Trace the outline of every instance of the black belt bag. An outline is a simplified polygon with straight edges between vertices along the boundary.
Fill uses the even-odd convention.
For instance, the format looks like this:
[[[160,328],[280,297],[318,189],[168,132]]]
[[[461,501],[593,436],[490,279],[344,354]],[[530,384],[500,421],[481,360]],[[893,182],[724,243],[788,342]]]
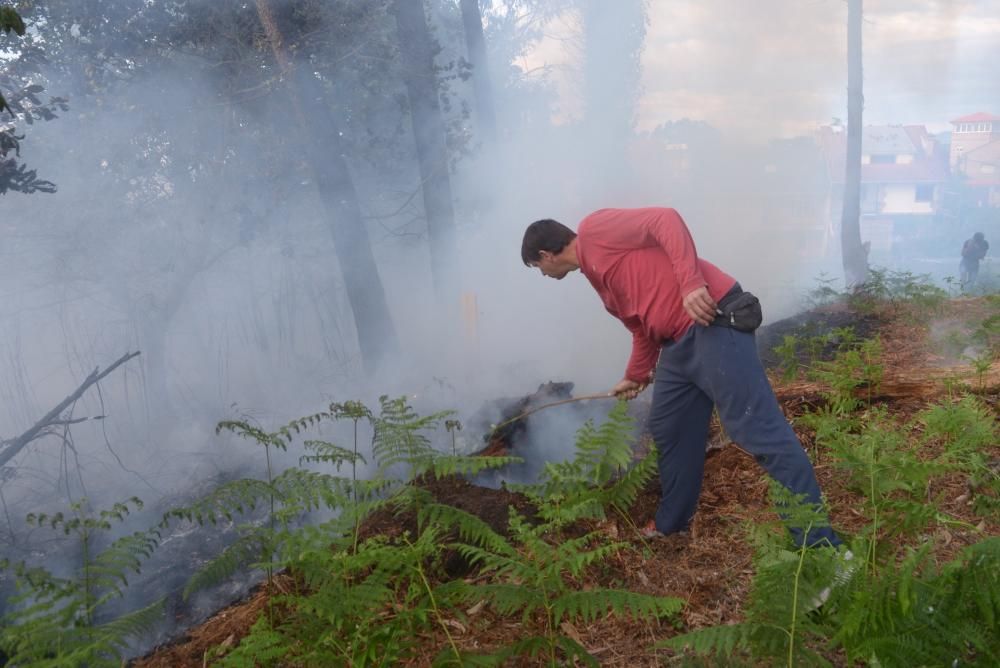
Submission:
[[[762,321],[762,309],[758,298],[750,292],[742,291],[738,285],[719,301],[717,308],[717,315],[711,325],[730,327],[742,332],[753,332],[759,327]]]

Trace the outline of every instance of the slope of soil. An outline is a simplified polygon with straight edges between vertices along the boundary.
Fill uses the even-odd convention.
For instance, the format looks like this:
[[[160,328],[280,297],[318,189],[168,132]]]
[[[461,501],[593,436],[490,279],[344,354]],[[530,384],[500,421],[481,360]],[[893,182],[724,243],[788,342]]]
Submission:
[[[564,624],[561,631],[581,643],[605,666],[659,666],[671,652],[651,648],[656,641],[685,630],[740,621],[753,573],[752,547],[747,539],[748,528],[776,520],[767,500],[768,481],[752,458],[715,431],[721,449],[709,451],[699,507],[689,532],[645,541],[636,530],[652,517],[660,495],[655,477],[636,501],[628,517],[618,517],[586,527],[607,532],[612,538],[628,542],[630,546],[588,573],[579,587],[608,586],[682,598],[686,603],[678,621],[646,624],[612,617],[589,624]],[[974,389],[982,400],[996,409],[1000,384],[1000,363],[996,362],[980,376],[967,361],[954,358],[928,335],[933,323],[896,312],[861,321],[882,339],[884,352],[884,380],[872,397],[898,416],[911,416],[926,406],[929,399],[945,396],[957,382]],[[222,611],[178,641],[132,663],[136,666],[201,666],[210,646],[237,643],[264,607],[267,593],[259,589],[247,600]],[[1000,535],[1000,517],[978,515],[969,500],[969,481],[957,473],[937,480],[931,493],[942,502],[942,510],[955,522],[939,526],[922,539],[933,542],[936,555],[945,560],[986,536]],[[487,606],[471,606],[462,618],[448,621],[454,640],[463,649],[485,651],[537,632],[536,621],[496,616]],[[464,480],[423,481],[436,499],[470,511],[502,531],[511,505],[526,515],[532,511],[524,498],[507,491],[474,487]],[[849,535],[863,525],[863,499],[849,490],[846,473],[822,460],[810,432],[796,428],[815,465],[817,476],[829,502],[835,529]],[[822,402],[820,385],[804,380],[786,383],[774,380],[776,392],[790,418]],[[985,300],[956,300],[945,305],[939,318],[971,326],[990,314]],[[383,511],[368,518],[364,535],[395,534],[413,526],[413,519]],[[426,666],[446,642],[443,634],[430,633],[419,641],[428,649],[413,665]],[[836,327],[852,324],[849,315],[839,314]],[[993,460],[1000,464],[1000,444],[994,446]],[[809,320],[804,317],[793,326],[800,327]]]

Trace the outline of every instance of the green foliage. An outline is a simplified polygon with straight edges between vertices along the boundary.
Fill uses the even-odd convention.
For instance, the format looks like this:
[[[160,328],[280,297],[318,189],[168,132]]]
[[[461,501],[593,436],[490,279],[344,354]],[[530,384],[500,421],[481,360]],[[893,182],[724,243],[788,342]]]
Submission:
[[[623,401],[600,428],[588,423],[579,433],[577,456],[573,461],[552,467],[532,493],[544,523],[533,525],[512,511],[509,539],[470,513],[436,502],[425,489],[409,484],[387,500],[395,506],[417,510],[418,536],[376,537],[360,542],[349,534],[350,520],[340,517],[325,524],[281,531],[271,551],[278,557],[273,566],[288,568],[305,589],[273,600],[289,612],[279,620],[261,620],[245,643],[225,657],[224,665],[288,665],[388,665],[412,658],[416,639],[436,626],[450,641],[436,662],[441,665],[491,665],[519,656],[562,657],[596,665],[584,648],[558,630],[563,619],[592,620],[610,613],[646,620],[673,615],[682,602],[615,590],[576,591],[572,583],[589,568],[623,548],[621,543],[606,543],[599,532],[562,540],[556,538],[571,516],[602,516],[606,507],[626,508],[653,470],[653,457],[629,469],[631,425]],[[433,475],[473,474],[485,468],[511,463],[511,458],[479,458],[437,454],[425,435],[444,413],[421,418],[402,400],[382,398],[382,414],[374,419],[376,459],[383,466],[405,462],[413,470]],[[519,615],[523,621],[541,614],[546,627],[542,636],[529,637],[489,655],[462,654],[451,639],[446,617],[461,616],[455,606],[473,600],[489,600],[501,615]],[[460,580],[434,586],[444,547],[455,550],[480,570],[476,585]],[[443,536],[455,537],[456,543],[444,545]],[[250,544],[244,557],[253,557],[255,545]],[[587,514],[567,509],[589,508]]]
[[[1000,511],[1000,470],[991,447],[1000,442],[1000,433],[993,410],[980,399],[968,395],[956,401],[947,401],[929,408],[918,415],[915,421],[924,427],[924,441],[943,440],[945,450],[939,458],[943,464],[962,471],[968,475],[968,486],[976,511],[983,513],[995,513]]]
[[[993,537],[966,548],[958,558],[939,569],[931,560],[927,546],[910,553],[895,570],[885,570],[880,578],[860,577],[840,593],[838,609],[828,619],[832,647],[844,648],[849,661],[863,661],[878,665],[961,665],[990,666],[1000,664],[1000,539]]]
[[[882,349],[879,339],[868,339],[857,342],[852,337],[842,344],[832,360],[816,362],[811,372],[811,376],[825,385],[827,389],[823,393],[834,414],[845,415],[854,412],[862,403],[858,396],[859,390],[868,390],[868,404],[882,379],[882,368],[880,364]]]
[[[607,420],[597,428],[590,420],[576,434],[576,455],[573,459],[558,463],[550,462],[546,464],[538,483],[531,485],[511,486],[530,498],[538,508],[539,515],[546,522],[560,526],[585,518],[605,518],[607,509],[612,508],[624,513],[655,470],[655,452],[651,451],[643,460],[630,468],[633,456],[632,437],[633,421],[627,412],[627,403],[620,400],[609,413]]]
[[[683,634],[662,642],[662,646],[688,650],[696,654],[726,656],[738,651],[748,653],[756,660],[768,659],[768,665],[825,665],[825,660],[812,646],[822,637],[822,630],[811,616],[825,584],[833,580],[840,554],[833,548],[809,548],[802,546],[793,552],[786,549],[786,534],[764,528],[753,533],[757,546],[754,559],[756,573],[748,602],[744,609],[746,619],[745,623],[698,630]],[[773,502],[783,515],[783,523],[801,528],[806,532],[826,521],[819,509],[795,500],[788,491],[773,482],[771,489]]]
[[[306,440],[303,445],[314,454],[302,455],[299,460],[300,464],[305,463],[332,463],[338,472],[342,465],[346,462],[354,466],[359,462],[368,464],[363,456],[355,451],[348,450],[329,442],[318,440]]]
[[[863,314],[872,314],[883,308],[899,309],[908,308],[914,318],[937,312],[949,296],[947,291],[935,285],[930,274],[914,274],[908,271],[898,271],[877,267],[870,267],[868,278],[864,284],[854,291],[842,292],[833,287],[837,280],[821,273],[817,280],[818,286],[808,293],[807,302],[813,307],[820,307],[839,302],[845,302],[853,311]]]
[[[806,298],[807,303],[814,308],[820,307],[831,304],[843,299],[844,295],[833,287],[838,280],[822,271],[816,279],[817,286],[808,292]]]
[[[996,354],[1000,353],[1000,294],[990,294],[985,297],[988,306],[988,310],[991,314],[982,320],[977,326],[972,335],[973,340]]]
[[[935,313],[948,297],[947,291],[934,285],[930,276],[926,274],[917,275],[907,271],[897,271],[873,267],[865,284],[847,296],[847,301],[853,310],[860,313],[872,313],[885,306],[896,309],[904,306],[911,309],[913,318]]]
[[[26,31],[26,27],[21,17],[14,8],[8,6],[4,6],[0,8],[0,30],[9,34],[12,30],[19,36],[23,36]]]
[[[519,614],[524,624],[537,615],[543,620],[544,635],[503,648],[494,658],[505,659],[517,655],[534,656],[542,652],[552,666],[575,657],[593,660],[583,648],[560,633],[560,623],[565,620],[593,621],[610,613],[626,616],[638,620],[654,620],[675,615],[684,603],[679,599],[646,595],[614,589],[579,590],[573,583],[589,567],[604,560],[625,547],[625,543],[605,543],[601,532],[592,532],[576,538],[564,538],[554,545],[545,538],[555,528],[550,524],[532,525],[512,510],[510,522],[511,539],[509,544],[500,536],[466,520],[457,525],[477,544],[459,543],[454,546],[467,560],[480,566],[483,576],[489,576],[489,581],[480,583],[452,582],[441,587],[450,600],[468,603],[486,599],[500,616]],[[457,521],[459,513],[447,512],[438,516]]]
[[[782,378],[787,381],[797,378],[799,367],[797,352],[799,341],[798,337],[793,335],[785,335],[783,338],[783,343],[774,347],[774,351],[779,357],[779,366],[782,371]]]
[[[408,479],[412,479],[432,469],[434,460],[439,455],[424,432],[437,428],[439,422],[453,414],[453,411],[444,411],[425,416],[418,415],[408,403],[405,396],[393,399],[384,395],[379,398],[381,408],[380,415],[373,422],[374,431],[373,450],[375,460],[383,472],[396,464],[406,464],[409,468]]]
[[[441,625],[441,613],[426,574],[425,564],[434,562],[441,548],[438,531],[429,528],[413,541],[406,539],[393,544],[384,538],[375,538],[361,543],[356,551],[330,548],[329,544],[302,551],[286,562],[309,586],[305,593],[274,597],[274,603],[287,607],[288,614],[275,621],[262,617],[245,640],[221,661],[225,666],[313,665],[336,666],[374,665],[394,665],[414,656],[413,650],[421,632],[426,632],[430,625]]]
[[[122,536],[101,549],[98,544],[100,535],[125,519],[132,509],[141,508],[142,502],[134,497],[105,510],[90,512],[86,499],[71,504],[71,513],[28,515],[28,524],[60,531],[67,535],[74,535],[81,547],[81,564],[69,577],[59,577],[42,567],[29,567],[23,563],[0,562],[0,569],[13,571],[19,592],[10,601],[11,606],[0,627],[0,651],[7,655],[11,665],[58,666],[72,665],[119,666],[130,639],[146,634],[162,617],[163,600],[105,623],[97,623],[98,616],[112,598],[123,597],[129,572],[140,572],[141,564],[159,544],[160,534],[156,529]]]

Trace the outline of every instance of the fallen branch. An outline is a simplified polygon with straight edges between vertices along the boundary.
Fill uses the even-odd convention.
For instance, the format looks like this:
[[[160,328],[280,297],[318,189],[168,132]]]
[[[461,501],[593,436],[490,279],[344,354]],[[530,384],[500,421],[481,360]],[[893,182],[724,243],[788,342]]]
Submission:
[[[84,394],[88,388],[103,379],[121,365],[140,354],[140,351],[124,355],[102,372],[99,367],[92,372],[75,391],[63,400],[30,428],[19,436],[6,442],[7,447],[0,452],[0,467],[2,467],[15,456],[26,446],[37,438],[46,429],[56,425],[64,425],[68,423],[66,419],[60,419],[61,414]]]

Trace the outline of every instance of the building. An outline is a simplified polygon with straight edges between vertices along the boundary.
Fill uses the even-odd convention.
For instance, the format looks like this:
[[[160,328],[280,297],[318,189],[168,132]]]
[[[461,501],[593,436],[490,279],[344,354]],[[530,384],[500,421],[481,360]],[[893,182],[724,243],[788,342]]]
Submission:
[[[863,240],[870,243],[873,255],[898,252],[901,246],[913,246],[933,238],[943,199],[949,180],[949,155],[923,125],[907,126],[868,126],[863,128],[862,140],[861,193],[861,231]],[[844,195],[846,151],[846,130],[841,126],[827,126],[820,129],[819,142],[825,160],[829,189],[828,215],[832,234],[839,230]]]
[[[952,128],[949,162],[955,181],[953,189],[961,194],[962,209],[991,208],[1000,208],[1000,116],[980,112],[951,120]]]

